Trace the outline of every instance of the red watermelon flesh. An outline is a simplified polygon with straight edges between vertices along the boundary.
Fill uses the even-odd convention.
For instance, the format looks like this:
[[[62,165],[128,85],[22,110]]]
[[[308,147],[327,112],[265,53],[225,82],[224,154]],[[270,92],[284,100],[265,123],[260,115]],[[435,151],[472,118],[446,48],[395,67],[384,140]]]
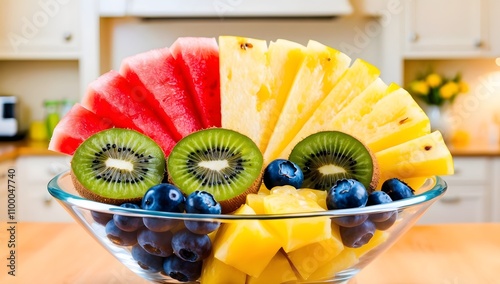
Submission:
[[[72,155],[80,144],[86,139],[97,132],[110,128],[114,126],[111,121],[98,116],[86,108],[79,104],[75,104],[71,109],[61,120],[57,125],[55,129],[49,144],[48,149],[57,152]]]
[[[110,71],[100,76],[97,80],[90,83],[86,94],[82,100],[82,105],[86,107],[97,115],[110,120],[118,127],[133,129],[142,133],[156,141],[167,156],[175,144],[175,140],[172,137],[167,126],[162,123],[142,96],[137,96],[132,85],[122,76],[117,71]]]
[[[170,48],[172,54],[181,67],[182,73],[186,83],[192,95],[195,104],[202,119],[203,127],[221,127],[220,86],[219,63],[219,49],[215,38],[193,37],[183,37],[176,40]]]
[[[151,106],[161,119],[171,126],[181,136],[176,138],[180,138],[203,128],[201,121],[195,109],[191,98],[182,78],[180,67],[175,60],[168,48],[161,48],[138,54],[127,58],[122,61],[120,72],[141,94],[144,98]]]

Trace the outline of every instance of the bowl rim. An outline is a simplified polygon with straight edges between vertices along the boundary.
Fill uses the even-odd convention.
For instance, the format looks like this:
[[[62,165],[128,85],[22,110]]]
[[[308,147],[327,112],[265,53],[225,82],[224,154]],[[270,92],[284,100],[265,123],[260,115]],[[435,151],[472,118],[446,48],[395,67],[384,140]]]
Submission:
[[[437,176],[430,177],[421,188],[417,190],[417,194],[409,198],[399,200],[384,204],[372,205],[359,208],[341,209],[295,213],[273,214],[238,215],[224,214],[209,214],[179,213],[156,211],[141,209],[124,208],[119,206],[99,202],[87,199],[80,196],[69,193],[61,187],[59,181],[69,175],[69,170],[56,175],[49,182],[47,186],[49,193],[60,202],[64,204],[102,213],[117,214],[136,217],[144,217],[185,219],[208,220],[206,219],[231,220],[266,220],[298,218],[325,217],[339,217],[353,215],[378,213],[389,212],[419,205],[425,203],[431,203],[443,196],[447,189],[447,184],[441,177]],[[424,192],[418,193],[420,191],[424,188]]]

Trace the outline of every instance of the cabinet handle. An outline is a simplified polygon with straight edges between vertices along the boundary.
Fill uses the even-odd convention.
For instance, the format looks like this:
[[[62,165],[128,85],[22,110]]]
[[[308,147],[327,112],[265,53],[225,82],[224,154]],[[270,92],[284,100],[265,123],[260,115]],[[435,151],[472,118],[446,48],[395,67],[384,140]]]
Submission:
[[[483,41],[481,39],[477,39],[474,43],[474,46],[477,48],[481,48],[483,45]]]
[[[63,37],[66,42],[70,42],[72,40],[73,36],[71,32],[67,32],[63,34]]]
[[[457,196],[453,196],[451,197],[444,197],[440,199],[440,202],[446,204],[456,204],[461,202],[461,197]]]
[[[417,42],[419,39],[419,35],[415,32],[411,33],[409,36],[409,40],[412,42]]]

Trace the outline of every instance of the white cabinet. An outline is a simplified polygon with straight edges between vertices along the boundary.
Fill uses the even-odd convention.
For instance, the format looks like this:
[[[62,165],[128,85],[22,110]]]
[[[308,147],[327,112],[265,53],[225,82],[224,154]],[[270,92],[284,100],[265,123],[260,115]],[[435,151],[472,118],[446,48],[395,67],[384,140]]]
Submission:
[[[491,198],[491,202],[492,220],[490,221],[496,222],[500,222],[500,174],[499,176],[500,170],[500,158],[496,158],[493,162],[492,169],[493,174]]]
[[[1,0],[0,5],[0,58],[9,59],[77,59],[79,55],[80,30],[80,0]]]
[[[490,195],[493,190],[493,170],[492,172],[493,159],[486,157],[454,157],[455,169],[455,175],[442,177],[448,183],[448,189],[444,196],[433,204],[419,221],[420,224],[459,223],[484,222],[490,221],[491,217],[490,209],[491,207],[491,200]]]
[[[74,221],[65,210],[48,192],[47,187],[48,182],[57,174],[69,169],[70,165],[69,157],[48,155],[46,156],[31,156],[20,156],[16,161],[18,192],[18,199],[17,201],[19,210],[18,213],[19,221],[38,222],[69,222]]]
[[[490,47],[488,32],[488,0],[465,0],[461,1],[449,0],[412,0],[406,2],[405,10],[404,47],[404,56],[407,58],[444,58],[473,56],[480,56],[486,54]]]

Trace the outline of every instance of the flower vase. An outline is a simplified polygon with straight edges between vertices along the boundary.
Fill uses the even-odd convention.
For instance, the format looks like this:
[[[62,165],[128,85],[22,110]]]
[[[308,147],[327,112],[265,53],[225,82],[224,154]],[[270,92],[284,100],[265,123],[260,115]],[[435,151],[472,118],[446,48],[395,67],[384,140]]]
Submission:
[[[448,140],[449,137],[450,127],[446,118],[446,111],[443,106],[433,105],[428,105],[426,109],[427,117],[428,115],[430,123],[431,129],[431,131],[440,131],[442,135],[445,140]]]

